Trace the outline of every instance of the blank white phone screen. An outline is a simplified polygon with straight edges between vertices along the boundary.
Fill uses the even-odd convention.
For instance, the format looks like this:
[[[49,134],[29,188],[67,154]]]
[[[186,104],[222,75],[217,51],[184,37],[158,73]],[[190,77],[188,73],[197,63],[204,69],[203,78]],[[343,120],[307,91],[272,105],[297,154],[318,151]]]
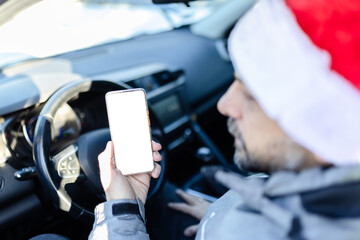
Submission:
[[[146,104],[145,91],[142,89],[133,89],[129,90],[125,90],[109,92],[106,95],[106,102],[111,138],[113,142],[116,167],[125,175],[152,171],[154,167],[152,152],[150,128],[149,124],[147,102]]]

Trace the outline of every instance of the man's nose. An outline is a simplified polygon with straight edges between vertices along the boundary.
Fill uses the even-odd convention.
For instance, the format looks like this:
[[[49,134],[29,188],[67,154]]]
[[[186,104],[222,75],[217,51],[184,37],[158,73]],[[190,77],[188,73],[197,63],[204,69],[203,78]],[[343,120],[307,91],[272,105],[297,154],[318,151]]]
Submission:
[[[217,104],[217,108],[220,113],[226,116],[237,119],[243,118],[242,117],[241,89],[238,89],[238,88],[234,82],[229,88],[225,94],[221,97]]]
[[[217,104],[217,108],[220,113],[225,116],[228,116],[227,111],[228,107],[227,106],[228,102],[226,94],[228,93],[226,92],[219,100]]]

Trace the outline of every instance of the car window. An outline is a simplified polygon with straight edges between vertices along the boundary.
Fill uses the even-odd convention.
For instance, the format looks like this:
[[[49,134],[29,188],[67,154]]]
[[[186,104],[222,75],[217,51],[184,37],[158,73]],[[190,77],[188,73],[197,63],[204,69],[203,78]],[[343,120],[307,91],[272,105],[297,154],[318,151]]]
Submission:
[[[191,3],[191,7],[187,7],[183,4],[170,4],[162,5],[129,3],[113,0],[82,1],[66,0],[43,0],[28,7],[19,12],[0,27],[0,67],[16,62],[34,57],[41,58],[109,42],[128,39],[145,34],[152,34],[167,31],[199,21],[209,15],[219,5],[227,1],[219,0]]]

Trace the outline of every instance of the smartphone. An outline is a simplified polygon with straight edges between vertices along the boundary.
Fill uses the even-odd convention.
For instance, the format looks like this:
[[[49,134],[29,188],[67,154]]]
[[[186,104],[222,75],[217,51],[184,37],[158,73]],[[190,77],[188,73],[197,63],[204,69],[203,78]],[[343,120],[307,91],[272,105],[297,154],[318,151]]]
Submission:
[[[132,89],[108,92],[105,96],[110,132],[111,137],[114,147],[114,152],[116,168],[124,175],[128,175],[152,171],[155,165],[154,164],[152,152],[152,143],[149,116],[145,90],[140,88]]]

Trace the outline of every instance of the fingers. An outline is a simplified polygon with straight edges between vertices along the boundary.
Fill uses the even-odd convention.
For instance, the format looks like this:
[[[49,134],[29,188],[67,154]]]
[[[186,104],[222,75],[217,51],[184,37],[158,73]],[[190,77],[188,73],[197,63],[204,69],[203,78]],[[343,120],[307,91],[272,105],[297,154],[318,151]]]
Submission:
[[[168,207],[172,208],[171,209],[179,211],[189,215],[193,215],[193,210],[192,206],[189,205],[185,203],[178,203],[170,202],[169,204],[168,202]]]
[[[154,151],[156,152],[153,152],[153,158],[155,162],[158,162],[162,160],[162,157],[158,151]]]
[[[177,189],[176,192],[177,195],[189,204],[193,205],[197,203],[198,201],[199,203],[199,199],[202,199],[197,197],[196,197],[187,193],[180,189]]]
[[[158,151],[160,151],[162,148],[161,144],[158,143],[154,141],[152,141],[153,157],[154,161],[157,162],[161,161],[162,160],[162,156],[161,155]]]
[[[154,141],[152,141],[152,147],[153,151],[160,151],[162,148],[161,144],[158,143]]]
[[[177,188],[176,193],[186,202],[184,203],[177,203],[171,202],[173,203],[168,203],[168,207],[169,207],[175,210],[180,211],[186,214],[188,214],[194,217],[199,220],[202,219],[202,218],[210,205],[210,202],[207,201],[201,198],[193,196],[184,192],[183,190]]]
[[[153,158],[155,162],[155,167],[153,171],[150,174],[152,178],[158,178],[161,172],[161,166],[156,162],[160,162],[162,160],[162,156],[161,155],[158,151],[160,151],[162,148],[161,144],[158,143],[154,141],[152,141],[152,148],[154,152],[153,153]]]
[[[155,163],[155,167],[153,171],[151,173],[151,177],[156,179],[157,178],[158,178],[161,172],[161,166],[157,163]]]
[[[184,234],[186,237],[190,237],[194,236],[197,232],[199,227],[199,224],[195,224],[197,225],[192,225],[188,227],[184,230]]]

